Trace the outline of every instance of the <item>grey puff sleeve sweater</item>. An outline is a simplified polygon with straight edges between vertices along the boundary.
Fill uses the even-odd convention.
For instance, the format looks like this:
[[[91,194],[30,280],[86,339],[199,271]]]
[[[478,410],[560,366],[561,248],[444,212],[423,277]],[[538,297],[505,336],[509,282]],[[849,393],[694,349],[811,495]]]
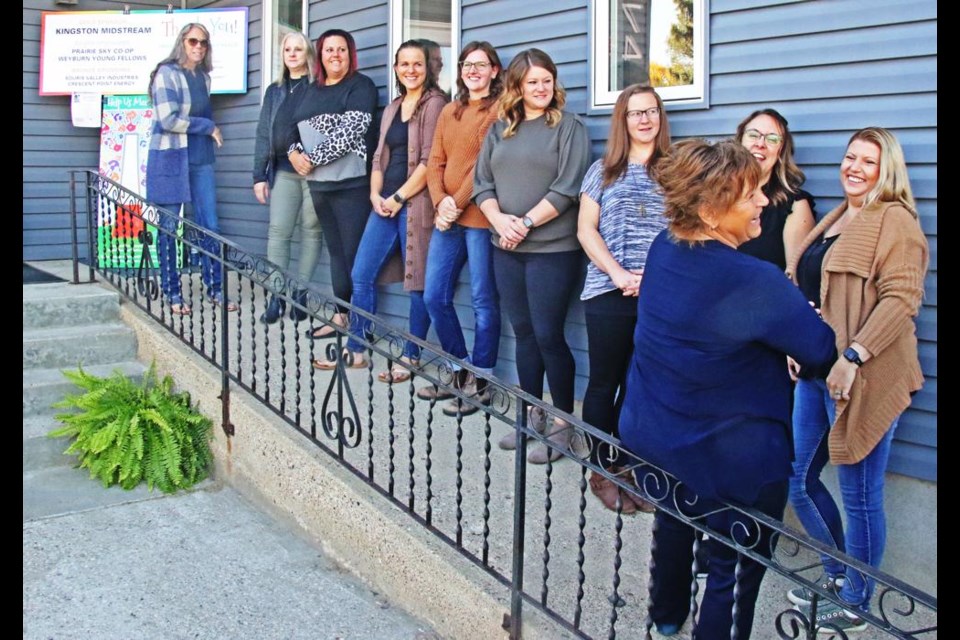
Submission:
[[[590,163],[590,144],[586,126],[577,115],[563,111],[562,120],[554,127],[547,127],[545,116],[521,122],[514,137],[502,138],[507,123],[498,120],[489,129],[477,161],[474,178],[474,200],[478,206],[490,198],[496,199],[503,213],[522,217],[544,198],[556,208],[559,216],[531,230],[526,239],[516,248],[515,252],[546,253],[577,250],[581,247],[576,237],[577,221],[577,204],[581,183]],[[492,227],[492,243],[499,246],[499,236]]]

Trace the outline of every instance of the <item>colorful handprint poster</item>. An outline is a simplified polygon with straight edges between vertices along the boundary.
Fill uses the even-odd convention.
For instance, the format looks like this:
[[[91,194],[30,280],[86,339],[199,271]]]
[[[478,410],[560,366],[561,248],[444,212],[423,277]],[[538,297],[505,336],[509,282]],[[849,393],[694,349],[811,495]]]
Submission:
[[[103,100],[99,173],[140,196],[145,196],[146,169],[153,116],[153,108],[147,95],[130,96],[105,96]],[[140,215],[140,205],[135,203],[122,205],[102,199],[99,204],[97,229],[99,266],[109,268],[152,268],[158,265],[156,257],[156,231],[152,225],[146,225],[146,230],[150,232],[150,249],[144,256],[142,240],[145,225]]]

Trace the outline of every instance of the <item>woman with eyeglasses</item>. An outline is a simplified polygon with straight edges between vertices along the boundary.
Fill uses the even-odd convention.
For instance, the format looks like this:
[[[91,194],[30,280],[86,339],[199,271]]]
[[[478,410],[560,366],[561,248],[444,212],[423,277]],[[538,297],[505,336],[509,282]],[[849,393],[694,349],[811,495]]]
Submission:
[[[590,163],[590,140],[585,124],[574,114],[563,110],[567,95],[558,82],[556,65],[546,53],[533,47],[517,54],[506,69],[505,88],[499,102],[499,119],[489,129],[476,164],[474,180],[474,200],[491,224],[495,280],[502,302],[507,311],[516,339],[516,363],[521,389],[542,399],[546,373],[554,407],[569,413],[573,411],[574,399],[575,360],[563,333],[570,298],[581,274],[583,253],[577,240],[577,203],[583,177]],[[538,442],[528,452],[528,460],[538,465],[559,458],[568,446],[573,427],[558,417],[550,420],[539,410],[530,410],[531,428],[544,433],[554,446]],[[517,435],[510,431],[499,442],[500,448],[514,449]]]
[[[253,175],[255,196],[261,204],[269,204],[269,222],[267,242],[267,258],[285,270],[289,266],[291,243],[295,228],[299,224],[301,232],[298,276],[305,282],[310,281],[318,261],[321,248],[321,225],[315,212],[308,184],[304,177],[297,173],[287,156],[286,142],[297,125],[294,116],[313,78],[316,59],[312,44],[302,32],[290,32],[282,39],[280,47],[284,66],[283,73],[265,92],[256,134]],[[273,295],[260,319],[267,324],[275,323],[284,312],[283,298]],[[304,311],[293,308],[290,317],[295,320],[304,318]]]
[[[655,179],[656,166],[670,148],[669,122],[660,97],[652,87],[636,84],[626,88],[620,93],[613,110],[605,154],[590,167],[581,187],[577,237],[590,260],[582,293],[588,341],[589,381],[583,401],[582,416],[584,421],[609,434],[615,434],[618,413],[624,399],[627,368],[633,351],[633,337],[637,316],[637,303],[648,250],[653,239],[666,227],[663,199]],[[622,513],[653,512],[652,505],[623,491],[603,475],[592,472],[589,483],[591,490],[607,509],[616,510],[619,496]],[[608,448],[598,443],[591,452],[593,462],[615,474],[622,472],[622,461],[612,458]]]
[[[918,352],[915,323],[922,301],[930,251],[918,217],[901,145],[886,128],[868,127],[852,134],[838,172],[845,199],[812,229],[790,261],[787,271],[836,334],[836,349],[842,355],[826,373],[794,368],[797,379],[793,414],[794,470],[790,485],[790,500],[802,525],[812,537],[878,569],[885,549],[884,479],[893,439],[901,414],[911,405],[911,397],[924,383]],[[875,582],[856,570],[824,556],[824,574],[818,582],[824,589],[836,592],[846,607],[821,599],[814,622],[818,626],[828,623],[850,633],[867,627],[860,614],[869,610]],[[845,518],[820,476],[828,460],[835,465]],[[810,619],[813,592],[797,587],[787,595]]]
[[[223,145],[223,135],[214,121],[210,95],[212,60],[212,47],[207,29],[199,23],[189,23],[181,29],[170,55],[158,64],[151,73],[148,89],[155,111],[146,170],[146,198],[173,214],[159,216],[160,233],[157,242],[162,291],[172,315],[188,315],[193,311],[183,298],[177,263],[177,215],[183,203],[192,202],[195,223],[204,229],[219,234],[218,218],[216,209],[215,150]],[[197,241],[201,248],[202,279],[208,301],[229,311],[237,310],[237,305],[225,299],[222,284],[219,243],[201,232]]]
[[[463,48],[458,61],[460,71],[455,99],[442,110],[438,121],[427,169],[427,179],[431,199],[436,211],[426,268],[424,299],[442,348],[447,353],[470,362],[479,369],[492,375],[497,359],[501,327],[499,300],[493,273],[493,248],[490,242],[489,224],[480,209],[471,202],[475,164],[486,133],[497,117],[497,101],[503,89],[500,60],[494,48],[487,42],[472,41]],[[475,319],[473,353],[469,354],[453,300],[459,274],[469,262],[471,300]],[[486,399],[486,381],[456,367],[454,384],[467,394]],[[453,400],[442,408],[446,415],[469,415],[477,411],[476,406]],[[450,393],[431,385],[419,389],[417,396],[424,400],[440,400],[452,397]]]
[[[739,251],[772,263],[783,270],[799,244],[814,225],[814,198],[800,187],[806,178],[794,160],[794,142],[786,119],[776,110],[768,108],[753,112],[738,125],[735,139],[750,151],[761,167],[761,186],[769,201],[761,216],[761,235],[739,247]]]
[[[368,159],[376,146],[371,125],[377,106],[377,90],[372,80],[358,71],[357,47],[352,34],[341,29],[328,29],[316,40],[318,60],[316,81],[310,84],[294,116],[297,123],[288,140],[288,159],[295,170],[307,180],[315,211],[320,221],[330,258],[330,273],[334,297],[349,301],[353,293],[351,274],[359,245],[370,212]],[[320,340],[333,338],[349,324],[346,306],[338,304],[330,323],[306,332],[310,339]],[[306,302],[306,290],[294,291],[294,298],[300,307]],[[291,310],[295,321],[303,317]]]

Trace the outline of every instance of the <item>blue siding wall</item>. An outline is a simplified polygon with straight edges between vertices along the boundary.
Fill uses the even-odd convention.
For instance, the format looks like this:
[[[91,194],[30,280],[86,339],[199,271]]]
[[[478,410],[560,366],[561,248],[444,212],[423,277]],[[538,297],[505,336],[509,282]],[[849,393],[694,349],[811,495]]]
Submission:
[[[842,0],[799,2],[713,0],[710,4],[710,106],[702,109],[668,110],[675,139],[694,136],[728,137],[742,118],[757,107],[772,106],[786,115],[797,140],[797,159],[807,174],[806,188],[816,196],[819,215],[840,203],[839,164],[848,136],[857,128],[874,124],[892,129],[904,147],[923,227],[930,243],[931,259],[924,306],[917,323],[922,363],[927,382],[899,424],[890,470],[933,481],[937,473],[936,439],[937,355],[936,326],[937,283],[936,180],[937,114],[937,7],[933,1],[903,3],[896,0]],[[558,65],[559,80],[568,91],[568,109],[586,117],[597,156],[601,153],[610,118],[602,112],[589,112],[589,44],[590,4],[585,0],[559,0],[550,4],[465,0],[462,9],[462,42],[484,38],[496,46],[505,65],[516,52],[532,45],[547,51]],[[578,375],[578,392],[582,393],[588,369],[581,307],[574,301],[566,333],[574,348]],[[501,348],[501,367],[512,370],[512,341],[508,336]],[[464,317],[471,316],[467,292],[461,288],[457,302]]]

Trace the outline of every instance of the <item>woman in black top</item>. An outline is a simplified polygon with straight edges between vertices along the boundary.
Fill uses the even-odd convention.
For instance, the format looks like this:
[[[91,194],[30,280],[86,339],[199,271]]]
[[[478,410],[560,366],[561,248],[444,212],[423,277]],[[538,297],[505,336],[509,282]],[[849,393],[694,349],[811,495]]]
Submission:
[[[739,251],[775,264],[782,270],[786,269],[787,260],[815,223],[813,196],[799,188],[806,178],[793,159],[794,144],[786,119],[776,110],[767,108],[753,112],[737,126],[736,140],[750,151],[761,165],[761,188],[769,200],[761,215],[761,236],[741,245]]]
[[[360,240],[370,211],[369,194],[369,156],[377,144],[372,136],[371,125],[377,102],[377,90],[372,80],[357,71],[357,50],[353,37],[346,31],[331,28],[317,39],[317,54],[320,61],[317,71],[317,82],[310,85],[294,118],[298,124],[291,137],[288,157],[294,169],[308,180],[313,203],[321,224],[330,256],[333,293],[340,300],[350,300],[352,293],[351,272]],[[327,325],[307,333],[312,339],[332,338],[337,332],[333,326]],[[339,304],[332,323],[346,329],[348,322],[347,309]],[[302,292],[297,298],[301,305],[306,297]]]

